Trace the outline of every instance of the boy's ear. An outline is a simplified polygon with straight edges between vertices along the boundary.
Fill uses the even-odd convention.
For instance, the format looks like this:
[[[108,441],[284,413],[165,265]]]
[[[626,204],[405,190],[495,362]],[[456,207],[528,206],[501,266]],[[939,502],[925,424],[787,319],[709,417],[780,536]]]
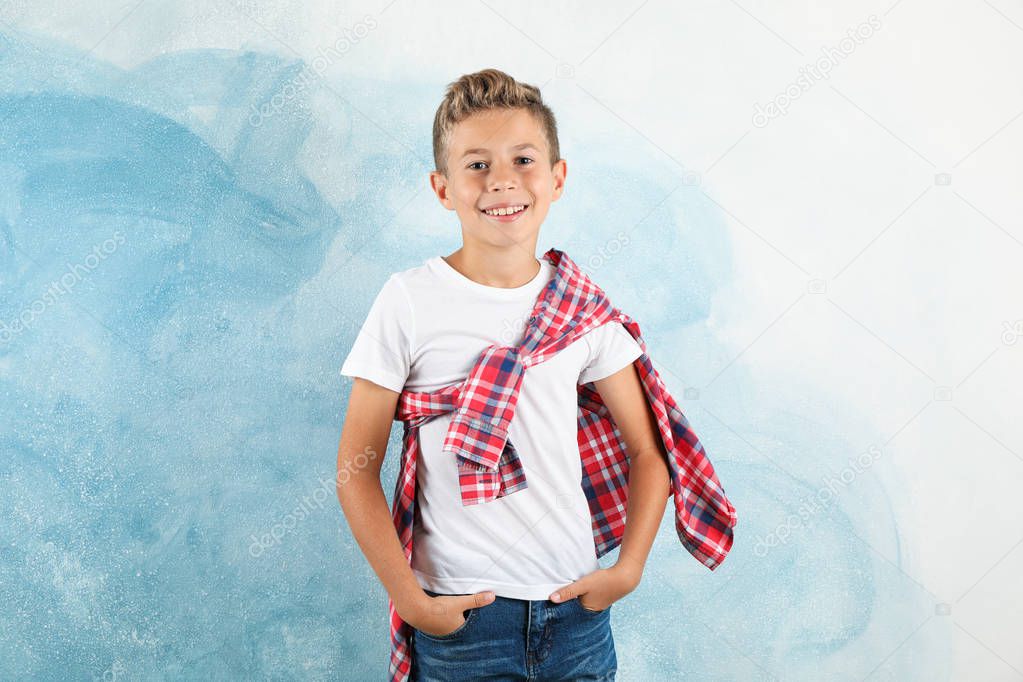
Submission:
[[[447,180],[443,173],[435,170],[430,172],[430,183],[433,190],[444,207],[450,210],[454,210],[454,204],[447,192]]]
[[[563,159],[559,159],[552,168],[552,173],[554,177],[554,193],[552,199],[555,201],[560,198],[563,192],[565,181],[567,174],[567,162]]]

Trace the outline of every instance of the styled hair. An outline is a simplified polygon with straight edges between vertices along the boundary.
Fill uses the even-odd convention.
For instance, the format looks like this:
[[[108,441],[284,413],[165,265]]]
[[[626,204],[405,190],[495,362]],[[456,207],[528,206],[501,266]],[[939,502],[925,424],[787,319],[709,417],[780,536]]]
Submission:
[[[539,88],[529,84],[521,83],[502,71],[492,68],[465,75],[448,85],[445,95],[436,112],[433,125],[433,150],[436,170],[446,175],[448,147],[454,127],[460,122],[478,112],[495,109],[524,109],[531,113],[543,129],[552,166],[561,158],[555,116],[550,108],[543,102]]]

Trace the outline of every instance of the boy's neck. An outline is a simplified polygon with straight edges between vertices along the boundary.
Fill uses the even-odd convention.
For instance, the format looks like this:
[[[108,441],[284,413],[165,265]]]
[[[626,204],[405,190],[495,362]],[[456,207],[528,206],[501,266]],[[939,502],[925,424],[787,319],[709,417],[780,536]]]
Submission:
[[[474,249],[467,244],[443,259],[453,268],[467,278],[482,285],[499,288],[518,288],[530,282],[540,272],[541,262],[523,245],[517,244],[505,249],[495,250]]]

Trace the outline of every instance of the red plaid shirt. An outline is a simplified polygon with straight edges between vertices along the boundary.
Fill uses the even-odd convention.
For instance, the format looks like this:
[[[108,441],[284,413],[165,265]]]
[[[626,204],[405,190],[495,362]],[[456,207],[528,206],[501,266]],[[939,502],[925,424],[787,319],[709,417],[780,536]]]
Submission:
[[[677,534],[686,550],[712,571],[723,561],[731,547],[737,517],[699,441],[650,361],[636,321],[614,308],[606,296],[563,252],[552,247],[544,256],[557,270],[536,302],[519,346],[489,346],[479,357],[465,381],[431,392],[402,391],[394,418],[404,423],[403,448],[391,515],[406,556],[411,563],[414,520],[418,518],[416,506],[416,466],[419,448],[418,427],[435,417],[454,412],[442,449],[456,459],[463,505],[483,503],[528,487],[526,477],[508,433],[526,368],[544,362],[589,331],[608,322],[622,323],[644,352],[634,361],[668,456]],[[591,382],[578,386],[578,442],[583,471],[582,484],[590,510],[597,558],[619,546],[625,528],[629,462],[625,446],[606,406]],[[389,597],[391,649],[390,682],[408,682],[411,670],[411,626],[399,617]]]

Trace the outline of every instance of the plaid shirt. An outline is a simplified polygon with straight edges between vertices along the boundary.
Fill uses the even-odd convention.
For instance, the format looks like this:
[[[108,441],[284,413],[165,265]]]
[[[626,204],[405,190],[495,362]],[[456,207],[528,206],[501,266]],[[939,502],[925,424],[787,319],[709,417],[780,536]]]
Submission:
[[[454,412],[442,449],[454,456],[458,469],[462,505],[484,503],[528,487],[526,476],[508,433],[526,368],[544,362],[589,331],[605,323],[621,322],[641,347],[643,354],[634,361],[668,456],[677,534],[686,550],[712,571],[723,561],[731,547],[737,516],[697,438],[650,361],[636,321],[614,308],[606,296],[563,252],[552,247],[544,256],[557,270],[536,302],[519,346],[489,346],[478,358],[465,381],[431,392],[402,391],[394,418],[404,423],[403,448],[391,515],[406,556],[411,563],[414,520],[418,520],[416,501],[416,467],[419,449],[418,427],[440,415]],[[583,471],[582,484],[589,506],[597,558],[619,546],[626,523],[629,460],[624,443],[605,404],[591,382],[578,386],[578,441]],[[390,682],[408,682],[412,661],[411,641],[412,627],[399,617],[389,597],[390,647]]]

